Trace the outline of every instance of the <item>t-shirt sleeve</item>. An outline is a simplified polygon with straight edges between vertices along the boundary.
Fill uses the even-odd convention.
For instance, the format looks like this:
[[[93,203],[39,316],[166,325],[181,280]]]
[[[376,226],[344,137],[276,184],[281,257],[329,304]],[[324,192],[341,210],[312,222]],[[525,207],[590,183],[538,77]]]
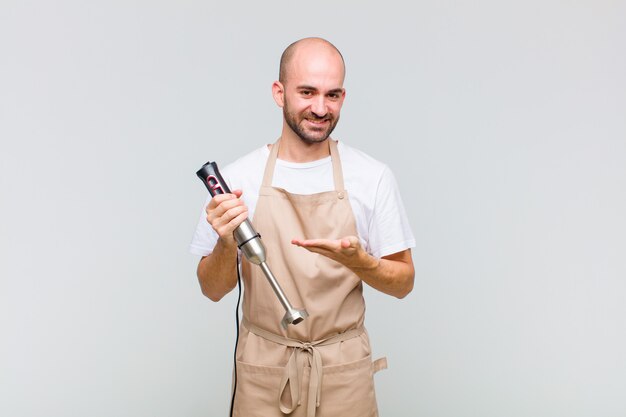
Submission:
[[[389,168],[386,166],[382,173],[377,187],[373,213],[369,227],[369,244],[372,255],[379,258],[385,256],[393,254],[411,248],[415,247],[415,240],[412,232],[409,223],[395,177]]]
[[[218,240],[218,236],[206,219],[206,214],[205,210],[211,199],[209,194],[203,206],[198,223],[191,242],[189,248],[191,254],[202,256],[207,256],[212,252]]]

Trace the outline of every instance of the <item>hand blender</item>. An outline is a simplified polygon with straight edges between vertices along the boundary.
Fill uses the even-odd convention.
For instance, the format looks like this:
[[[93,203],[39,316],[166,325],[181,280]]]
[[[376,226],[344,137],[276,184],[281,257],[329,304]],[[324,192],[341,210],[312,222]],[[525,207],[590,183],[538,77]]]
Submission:
[[[280,324],[285,328],[290,324],[297,324],[304,320],[309,314],[303,309],[295,309],[290,303],[279,284],[266,263],[266,251],[260,236],[255,230],[247,218],[234,232],[234,237],[239,248],[248,260],[255,265],[259,265],[276,295],[286,312]],[[196,174],[205,185],[212,197],[218,194],[230,193],[231,192],[220,174],[216,162],[206,162]]]

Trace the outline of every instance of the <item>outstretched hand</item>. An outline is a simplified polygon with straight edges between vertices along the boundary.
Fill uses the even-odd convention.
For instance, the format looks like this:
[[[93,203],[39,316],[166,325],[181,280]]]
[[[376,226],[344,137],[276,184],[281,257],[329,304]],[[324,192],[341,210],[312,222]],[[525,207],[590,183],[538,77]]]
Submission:
[[[351,270],[362,280],[374,288],[387,294],[402,298],[408,294],[413,288],[414,272],[410,249],[405,250],[379,259],[370,255],[364,250],[356,236],[349,236],[335,240],[329,239],[312,239],[306,240],[292,239],[291,243],[312,252],[323,255],[342,264]]]
[[[320,254],[338,262],[351,269],[374,268],[377,266],[377,260],[366,253],[362,247],[359,240],[356,236],[348,236],[343,238],[334,240],[330,239],[310,239],[306,240],[296,239],[292,239],[291,243],[295,245],[303,248],[311,252]]]

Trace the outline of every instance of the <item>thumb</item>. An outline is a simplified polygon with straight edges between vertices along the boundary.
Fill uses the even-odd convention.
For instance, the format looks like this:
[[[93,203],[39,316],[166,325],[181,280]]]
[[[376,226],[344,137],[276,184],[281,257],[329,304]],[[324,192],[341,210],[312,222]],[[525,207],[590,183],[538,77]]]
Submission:
[[[341,240],[341,247],[345,249],[352,247],[357,247],[359,243],[359,241],[357,237],[353,236],[349,236],[342,239]]]

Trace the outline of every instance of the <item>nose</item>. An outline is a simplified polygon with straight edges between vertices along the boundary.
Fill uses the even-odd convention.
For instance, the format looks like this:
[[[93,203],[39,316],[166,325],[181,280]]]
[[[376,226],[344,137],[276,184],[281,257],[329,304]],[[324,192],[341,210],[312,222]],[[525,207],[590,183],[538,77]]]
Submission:
[[[313,114],[320,118],[325,117],[328,112],[327,106],[326,104],[325,97],[322,95],[318,95],[320,96],[316,97],[311,105],[311,110]]]

